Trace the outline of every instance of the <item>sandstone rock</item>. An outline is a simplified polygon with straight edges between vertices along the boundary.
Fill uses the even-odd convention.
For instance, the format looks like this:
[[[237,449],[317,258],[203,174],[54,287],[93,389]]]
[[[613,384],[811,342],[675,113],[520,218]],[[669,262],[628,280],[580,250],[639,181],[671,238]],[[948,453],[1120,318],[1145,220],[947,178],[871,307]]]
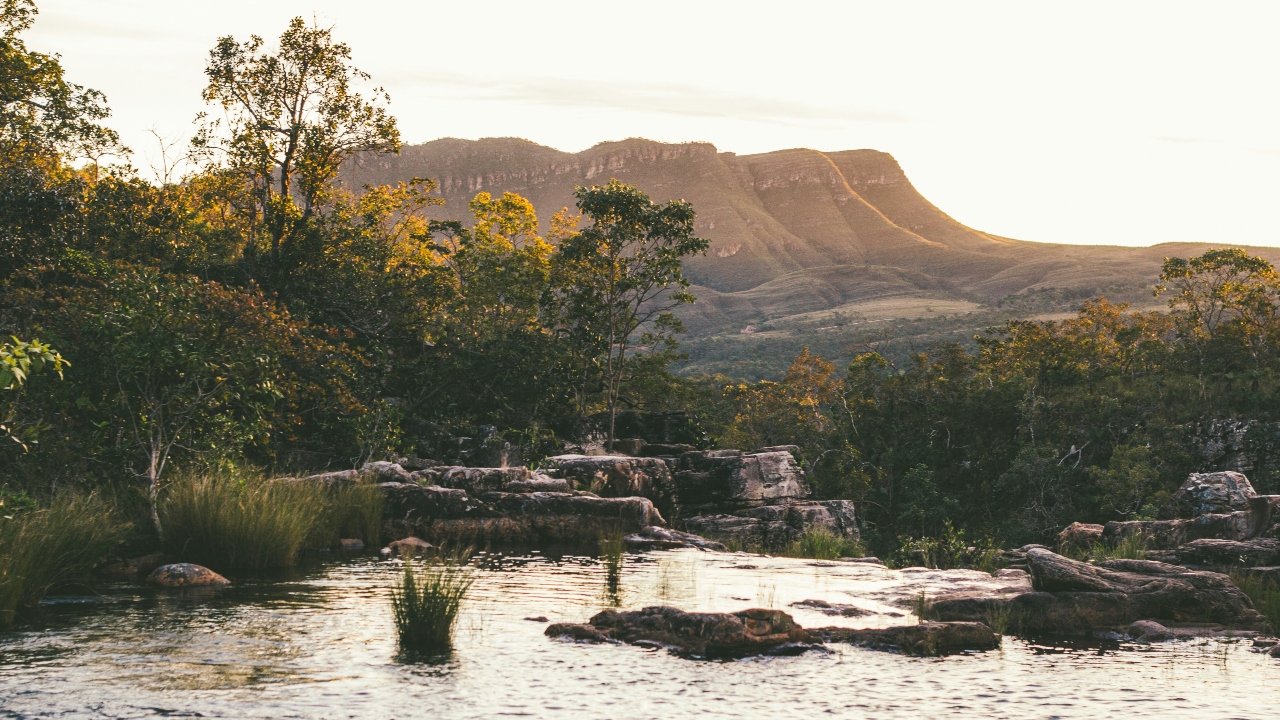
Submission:
[[[1238,571],[1247,576],[1255,577],[1264,581],[1274,583],[1280,587],[1280,566],[1263,566],[1261,567],[1242,568]]]
[[[708,511],[721,513],[808,498],[811,490],[794,456],[789,452],[766,452],[747,454],[736,451],[700,451],[687,453],[677,458],[672,476],[683,507],[689,514]]]
[[[1061,549],[1070,547],[1083,548],[1089,547],[1095,542],[1101,539],[1105,527],[1099,524],[1090,524],[1078,522],[1074,522],[1058,534],[1058,544]]]
[[[629,456],[633,457],[641,455],[643,449],[647,443],[643,438],[616,438],[611,448],[613,454]]]
[[[1130,624],[1126,631],[1129,638],[1144,643],[1163,642],[1174,638],[1175,634],[1163,625],[1157,622],[1149,620],[1141,620]]]
[[[625,612],[606,610],[592,617],[588,624],[552,624],[545,632],[549,637],[564,636],[579,640],[599,642],[613,640],[634,644],[650,644],[662,646],[681,656],[701,658],[730,658],[764,654],[784,646],[813,643],[812,637],[787,614],[781,611],[768,609],[750,609],[735,613],[688,613],[672,607],[655,606],[636,611]]]
[[[1158,519],[1193,518],[1208,514],[1225,514],[1248,509],[1250,499],[1257,495],[1247,478],[1239,472],[1192,473],[1170,500],[1159,510]]]
[[[644,458],[609,455],[601,456],[563,455],[547,459],[549,474],[566,480],[577,489],[589,491],[602,497],[647,497],[665,517],[676,518],[679,512],[676,489],[667,463],[658,458]]]
[[[155,569],[147,578],[147,582],[166,588],[188,588],[210,586],[221,586],[230,584],[229,580],[209,569],[199,565],[183,563],[165,565]]]
[[[601,533],[618,530],[626,534],[638,532],[649,526],[666,524],[661,515],[649,500],[640,497],[602,498],[576,493],[485,493],[475,498],[464,490],[402,483],[381,484],[388,535],[395,537],[415,536],[438,542],[457,542],[481,545],[536,545],[555,542],[594,542]]]
[[[694,548],[713,551],[726,551],[725,546],[721,543],[709,540],[699,536],[655,526],[649,526],[637,533],[626,535],[623,539],[626,549],[633,551],[659,550],[683,548]]]
[[[378,482],[406,482],[410,480],[410,473],[396,463],[379,461],[365,464],[359,471],[360,478],[367,481]]]
[[[1106,523],[1102,537],[1104,541],[1112,544],[1124,538],[1139,535],[1145,538],[1151,549],[1172,550],[1188,541],[1188,520],[1163,520],[1161,521],[1113,521]]]
[[[688,531],[722,540],[731,539],[748,548],[780,548],[809,530],[821,529],[840,537],[856,540],[860,537],[852,502],[842,500],[801,502],[784,505],[772,505],[747,509],[734,514],[703,515],[685,518],[681,524]]]
[[[789,606],[820,612],[826,615],[844,617],[856,617],[874,614],[873,612],[854,605],[833,603],[827,601],[814,599],[807,599],[802,601],[794,602]]]
[[[1177,552],[1179,564],[1223,566],[1240,565],[1250,567],[1275,565],[1280,559],[1280,540],[1268,538],[1259,538],[1254,540],[1240,541],[1221,539],[1200,539],[1192,541],[1180,547]]]
[[[821,628],[810,630],[811,634],[822,638],[828,642],[842,642],[880,649],[896,650],[904,654],[922,656],[934,656],[954,654],[966,651],[978,651],[994,649],[1000,646],[1001,639],[992,629],[982,622],[927,622],[916,625],[876,628],[855,629],[849,628]]]
[[[435,547],[426,541],[416,537],[411,536],[391,542],[388,546],[388,551],[396,553],[403,556],[422,554]]]
[[[693,445],[683,444],[667,444],[651,443],[645,445],[640,449],[639,456],[644,457],[677,457],[687,452],[695,451],[697,449]]]

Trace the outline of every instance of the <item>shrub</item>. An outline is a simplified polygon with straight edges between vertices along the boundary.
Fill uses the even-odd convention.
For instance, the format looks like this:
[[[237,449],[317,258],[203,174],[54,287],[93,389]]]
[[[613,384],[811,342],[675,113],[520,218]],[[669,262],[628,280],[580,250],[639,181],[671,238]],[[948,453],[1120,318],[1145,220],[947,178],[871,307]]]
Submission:
[[[1280,587],[1275,582],[1266,580],[1256,575],[1237,570],[1231,572],[1231,578],[1234,584],[1248,596],[1257,610],[1266,618],[1272,633],[1280,633]]]
[[[403,574],[391,594],[392,608],[401,648],[413,651],[439,652],[451,649],[453,631],[461,605],[473,582],[472,570],[463,562],[468,553],[459,553],[452,557],[436,554],[425,559],[420,570],[415,570],[416,562],[410,558],[405,559]]]
[[[825,528],[812,528],[807,530],[796,539],[788,544],[782,554],[788,557],[808,558],[824,560],[832,560],[844,557],[864,557],[865,551],[860,542],[838,536]]]
[[[325,522],[331,515],[331,489],[320,484],[270,481],[258,476],[238,479],[224,474],[184,478],[172,484],[161,501],[159,509],[167,550],[183,560],[200,563],[222,571],[259,570],[292,566],[309,539],[326,534]]]
[[[123,541],[129,526],[119,521],[113,508],[95,495],[85,497],[65,496],[56,497],[47,508],[23,510],[0,518],[0,627],[10,627],[20,611],[37,605],[51,587],[73,580],[87,572]]]

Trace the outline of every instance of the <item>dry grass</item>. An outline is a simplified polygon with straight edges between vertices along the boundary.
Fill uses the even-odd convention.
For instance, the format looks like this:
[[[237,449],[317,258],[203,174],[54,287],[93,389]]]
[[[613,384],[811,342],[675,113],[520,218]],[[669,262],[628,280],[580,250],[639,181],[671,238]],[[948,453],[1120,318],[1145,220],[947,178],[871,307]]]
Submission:
[[[834,560],[844,557],[852,557],[857,558],[866,556],[865,549],[860,542],[837,536],[828,530],[819,528],[811,528],[787,545],[781,554],[786,557],[805,558],[824,560]]]

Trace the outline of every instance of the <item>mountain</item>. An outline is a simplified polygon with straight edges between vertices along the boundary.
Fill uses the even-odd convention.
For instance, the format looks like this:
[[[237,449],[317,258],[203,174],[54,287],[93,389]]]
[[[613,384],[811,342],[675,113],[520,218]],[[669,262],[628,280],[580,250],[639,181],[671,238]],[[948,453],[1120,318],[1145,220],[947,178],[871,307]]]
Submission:
[[[914,188],[893,156],[873,150],[826,152],[798,148],[748,156],[719,151],[709,143],[666,144],[642,139],[603,143],[578,153],[567,153],[516,138],[490,138],[474,141],[447,138],[405,148],[398,156],[362,156],[349,164],[343,181],[354,185],[388,183],[419,177],[435,178],[446,204],[437,214],[448,219],[468,220],[467,203],[478,191],[515,191],[532,201],[544,224],[557,209],[574,206],[572,191],[579,185],[602,184],[612,178],[637,185],[657,201],[682,198],[691,202],[698,214],[697,231],[712,242],[709,253],[685,262],[698,302],[682,314],[694,340],[770,325],[855,324],[887,319],[956,316],[992,308],[1010,296],[1038,297],[1049,294],[1077,300],[1102,292],[1151,302],[1149,290],[1165,257],[1199,254],[1209,245],[1173,243],[1141,248],[1047,244],[1000,237],[967,227],[932,204]],[[1280,248],[1253,248],[1255,253],[1280,262]]]

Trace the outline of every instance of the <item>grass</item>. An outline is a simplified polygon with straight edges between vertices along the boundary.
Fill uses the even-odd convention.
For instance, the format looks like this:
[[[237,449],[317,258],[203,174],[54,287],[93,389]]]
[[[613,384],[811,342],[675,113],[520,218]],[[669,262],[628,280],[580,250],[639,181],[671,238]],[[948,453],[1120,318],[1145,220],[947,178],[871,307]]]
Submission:
[[[332,545],[338,538],[358,536],[371,545],[379,539],[381,520],[381,495],[375,485],[347,485],[329,486],[311,483],[275,481],[252,475],[213,474],[179,479],[166,491],[159,508],[166,550],[184,560],[199,563],[220,571],[256,571],[295,565],[302,549]]]
[[[919,591],[916,596],[913,603],[912,610],[913,614],[917,617],[918,622],[923,623],[931,619],[933,615],[932,608],[932,602],[928,601],[925,591]]]
[[[820,528],[811,528],[792,541],[784,548],[782,555],[787,557],[808,558],[823,560],[834,560],[844,557],[865,557],[865,549],[860,542],[838,536],[828,530]]]
[[[67,496],[56,497],[47,507],[20,511],[0,517],[0,627],[10,627],[21,612],[38,604],[48,590],[57,585],[70,582],[85,574],[124,540],[128,525],[119,520],[113,508],[96,496]]]
[[[602,532],[599,537],[599,545],[601,558],[606,570],[606,593],[616,606],[619,602],[618,594],[620,586],[621,572],[624,561],[624,537],[622,531],[616,530]]]
[[[984,614],[984,621],[997,635],[1004,636],[1011,627],[1015,627],[1019,624],[1018,619],[1014,617],[1012,602],[997,602],[989,605]]]
[[[392,608],[401,649],[419,652],[442,652],[451,649],[454,629],[462,603],[470,589],[474,580],[470,567],[464,563],[469,551],[450,556],[437,554],[428,557],[415,569],[419,563],[411,558],[405,560],[403,573],[391,595]]]
[[[1280,587],[1276,583],[1246,572],[1237,570],[1231,572],[1230,576],[1234,584],[1248,596],[1257,610],[1266,618],[1272,633],[1280,633]]]
[[[1126,535],[1113,543],[1099,541],[1084,547],[1074,546],[1063,548],[1063,555],[1080,561],[1093,562],[1120,559],[1145,559],[1150,546],[1150,541],[1146,536],[1139,534]]]

